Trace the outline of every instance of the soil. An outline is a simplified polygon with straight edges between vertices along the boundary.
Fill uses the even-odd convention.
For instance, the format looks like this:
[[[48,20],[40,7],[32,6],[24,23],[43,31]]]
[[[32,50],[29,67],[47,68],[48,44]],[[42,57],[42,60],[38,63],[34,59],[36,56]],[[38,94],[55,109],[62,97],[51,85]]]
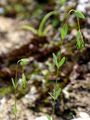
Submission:
[[[0,2],[0,8],[5,9],[4,13],[0,13],[0,71],[0,120],[14,120],[15,116],[13,113],[13,106],[15,101],[14,96],[14,88],[13,90],[11,79],[15,78],[18,60],[24,58],[28,58],[29,62],[25,69],[25,74],[27,77],[27,87],[26,91],[22,92],[21,87],[21,83],[19,86],[17,92],[17,120],[37,120],[38,117],[48,114],[52,115],[52,100],[48,93],[53,91],[56,78],[56,71],[52,58],[52,53],[56,53],[60,49],[63,56],[66,56],[67,60],[60,72],[58,78],[58,83],[62,89],[62,93],[56,102],[55,107],[55,120],[71,120],[75,117],[78,116],[79,112],[84,112],[90,115],[90,101],[89,103],[90,97],[90,34],[89,36],[90,30],[90,7],[89,9],[90,4],[89,0],[82,1],[78,0],[79,1],[69,0],[67,1],[65,6],[60,8],[60,6],[57,2],[57,5],[54,0],[47,3],[46,2],[42,3],[39,0],[28,2],[28,0],[24,1],[22,0],[19,4],[18,0],[14,0],[14,3],[6,0]],[[67,10],[72,8],[82,10],[86,16],[85,20],[80,20],[81,29],[85,43],[85,48],[81,52],[75,48],[75,38],[77,30],[75,27],[75,16],[72,14],[68,20],[68,23],[70,28],[69,33],[65,39],[64,45],[60,48],[59,39],[60,41],[60,35],[59,31],[61,27],[60,21],[62,22],[64,18],[65,13],[65,7],[68,5]],[[44,37],[40,37],[27,30],[22,29],[22,26],[26,24],[30,24],[37,29],[42,18],[44,14],[54,9],[59,9],[61,14],[55,17],[51,17],[51,19],[47,21],[46,25],[49,30],[47,35]],[[18,79],[19,83],[20,83],[22,71],[21,66],[18,66]],[[22,9],[18,10],[15,6],[18,3],[18,7],[22,6]],[[8,11],[7,6],[10,2],[11,9]],[[55,23],[54,20],[58,18],[60,20]],[[25,13],[22,17],[23,9]],[[27,7],[27,11],[24,10]],[[24,6],[25,4],[25,8],[23,8]],[[38,6],[41,5],[41,9],[40,6]],[[80,8],[83,7],[83,9]],[[31,17],[30,15],[31,12]]]

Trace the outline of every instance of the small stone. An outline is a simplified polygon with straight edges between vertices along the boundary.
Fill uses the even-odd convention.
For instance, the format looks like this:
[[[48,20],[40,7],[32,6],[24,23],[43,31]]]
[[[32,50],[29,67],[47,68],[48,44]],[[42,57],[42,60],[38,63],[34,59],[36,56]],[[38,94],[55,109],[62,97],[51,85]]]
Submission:
[[[45,116],[40,116],[42,117],[38,117],[34,120],[47,120],[49,119]]]
[[[73,120],[90,120],[90,116],[86,113],[84,112],[80,112],[79,115],[81,117],[72,119]]]

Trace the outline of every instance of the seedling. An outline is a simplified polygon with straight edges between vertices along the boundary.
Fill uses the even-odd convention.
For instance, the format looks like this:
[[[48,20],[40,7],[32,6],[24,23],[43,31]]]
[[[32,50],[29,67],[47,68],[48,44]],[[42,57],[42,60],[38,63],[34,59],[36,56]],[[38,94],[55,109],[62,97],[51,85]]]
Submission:
[[[63,65],[65,62],[66,58],[64,57],[61,58],[61,53],[59,52],[56,54],[53,53],[53,61],[56,67],[57,74],[56,75],[56,84],[55,85],[52,93],[49,93],[49,94],[51,97],[53,101],[53,115],[55,111],[55,105],[56,101],[62,92],[62,90],[58,84],[57,83],[58,78],[60,69]]]
[[[72,11],[75,15],[77,19],[77,24],[78,28],[76,38],[76,47],[81,50],[84,48],[84,42],[83,37],[81,32],[79,19],[85,19],[85,17],[81,11],[72,9],[73,10],[70,10],[66,16],[66,21],[62,28],[61,29],[60,34],[61,32],[61,40],[63,41],[65,38],[68,32],[68,27],[67,23],[66,23],[68,18],[71,12],[72,14]]]
[[[53,62],[56,67],[57,72],[56,79],[56,84],[55,85],[52,93],[49,93],[49,94],[51,97],[53,101],[53,115],[55,111],[55,102],[58,98],[62,92],[62,88],[59,88],[61,87],[57,84],[58,74],[60,72],[60,68],[62,67],[66,60],[66,58],[64,57],[61,58],[61,53],[59,52],[56,54],[53,53]],[[84,48],[84,42],[80,28],[79,18],[80,19],[84,19],[85,17],[80,11],[74,10],[70,10],[66,17],[67,17],[68,20],[68,16],[69,16],[71,12],[75,12],[74,13],[77,18],[78,29],[76,39],[76,47],[81,50]],[[61,29],[60,34],[61,32],[61,47],[62,45],[64,40],[68,32],[68,26],[66,22]],[[48,120],[52,120],[52,117],[48,116],[48,118],[47,116]]]
[[[29,30],[36,35],[39,35],[37,36],[41,37],[45,36],[48,32],[47,28],[48,27],[44,28],[45,26],[45,22],[46,24],[47,19],[53,15],[56,15],[57,13],[57,11],[54,11],[47,13],[42,20],[37,31],[34,27],[27,25],[22,26],[23,29],[25,29]]]
[[[26,58],[24,58],[22,59],[17,62],[17,66],[15,79],[12,78],[12,83],[14,90],[14,100],[15,102],[13,108],[13,113],[15,117],[15,120],[17,120],[17,93],[19,85],[17,73],[18,71],[18,65],[19,63],[22,68],[22,75],[21,88],[22,90],[26,89],[27,84],[26,77],[24,73],[24,68],[29,62],[30,61]]]

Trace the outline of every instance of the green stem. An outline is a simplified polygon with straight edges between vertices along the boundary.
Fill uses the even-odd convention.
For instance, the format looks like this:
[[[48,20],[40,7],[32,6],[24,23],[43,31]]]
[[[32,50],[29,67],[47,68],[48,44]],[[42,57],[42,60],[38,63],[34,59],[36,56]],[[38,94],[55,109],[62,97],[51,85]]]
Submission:
[[[54,99],[53,106],[53,115],[55,112],[55,101]]]
[[[16,92],[16,88],[15,90],[15,110],[17,110],[17,103]],[[15,120],[17,120],[17,114],[15,112]]]
[[[64,19],[65,19],[64,26],[67,22],[68,18],[69,17],[71,12],[75,12],[74,8],[73,10],[72,8],[67,14]]]
[[[80,29],[80,27],[79,18],[77,18],[77,23],[79,31]]]
[[[55,93],[55,89],[57,86],[58,77],[59,73],[59,69],[57,69],[56,78],[56,82],[54,87],[54,91]],[[54,115],[55,111],[55,106],[56,100],[54,98],[53,105],[53,110],[52,114]]]
[[[14,112],[15,116],[15,120],[17,120],[17,99],[16,95],[18,83],[18,63],[17,61],[16,73],[15,80],[15,84],[16,86],[14,90],[14,95],[15,105],[14,103],[15,110],[15,114]]]
[[[57,69],[56,78],[56,86],[57,88],[58,77],[59,73],[59,69]]]
[[[53,102],[53,110],[52,115],[54,120],[55,108],[55,99]]]

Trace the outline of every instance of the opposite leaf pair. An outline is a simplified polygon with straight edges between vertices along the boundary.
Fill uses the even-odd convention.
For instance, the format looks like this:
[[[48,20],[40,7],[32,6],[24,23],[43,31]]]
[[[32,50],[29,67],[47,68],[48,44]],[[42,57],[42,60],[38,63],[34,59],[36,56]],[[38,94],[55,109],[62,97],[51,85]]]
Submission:
[[[62,91],[62,90],[58,84],[53,91],[54,92],[50,93],[49,94],[54,101],[56,101],[57,100],[59,96]]]
[[[56,56],[53,52],[53,61],[57,68],[59,69],[65,62],[66,58],[64,57],[63,56],[60,60],[60,54],[62,53],[58,52]]]

